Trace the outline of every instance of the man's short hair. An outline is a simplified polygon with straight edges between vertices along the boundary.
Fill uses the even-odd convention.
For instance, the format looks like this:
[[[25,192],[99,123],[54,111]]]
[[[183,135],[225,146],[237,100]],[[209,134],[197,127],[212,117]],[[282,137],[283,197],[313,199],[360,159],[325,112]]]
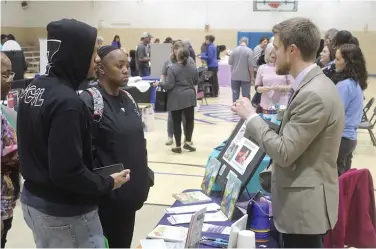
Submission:
[[[247,37],[242,37],[239,42],[240,43],[246,43],[248,46],[249,40]]]
[[[269,41],[269,38],[265,36],[263,38],[262,36],[259,40],[259,44],[260,44],[264,41],[267,40],[265,41]]]
[[[212,44],[215,40],[215,37],[212,35],[207,35],[205,38],[205,39],[210,41]]]
[[[297,17],[286,20],[274,26],[272,30],[274,34],[279,36],[279,41],[283,44],[285,48],[293,44],[300,50],[301,56],[304,61],[314,61],[316,58],[316,54],[319,48],[320,44],[321,37],[320,32],[316,25],[310,20],[306,18]]]

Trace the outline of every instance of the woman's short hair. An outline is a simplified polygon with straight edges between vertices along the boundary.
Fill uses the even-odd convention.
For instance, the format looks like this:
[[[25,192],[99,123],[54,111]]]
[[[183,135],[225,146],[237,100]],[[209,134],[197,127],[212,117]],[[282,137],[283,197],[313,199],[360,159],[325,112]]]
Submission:
[[[183,41],[184,46],[186,46],[188,48],[192,47],[190,41],[186,39],[184,40]]]
[[[274,49],[274,45],[271,43],[269,43],[265,49],[264,55],[264,59],[266,63],[269,63],[270,61],[270,56]]]
[[[332,28],[328,30],[327,30],[324,36],[325,41],[326,40],[329,39],[327,40],[332,41],[335,37],[339,31],[337,29],[333,28]]]

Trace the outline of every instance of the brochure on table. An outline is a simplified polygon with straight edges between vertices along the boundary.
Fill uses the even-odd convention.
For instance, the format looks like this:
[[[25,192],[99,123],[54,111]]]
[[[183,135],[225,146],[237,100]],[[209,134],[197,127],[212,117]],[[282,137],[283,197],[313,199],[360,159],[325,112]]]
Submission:
[[[166,242],[171,242],[180,243],[185,242],[185,248],[197,248],[201,239],[201,236],[203,228],[205,217],[206,211],[205,207],[194,214],[190,216],[189,228],[180,227],[178,226],[174,226],[158,225],[148,236],[149,239],[162,240]],[[156,247],[162,247],[160,241],[145,241],[141,240],[141,244],[143,243],[146,245],[151,246],[154,242]],[[210,227],[206,227],[206,230],[210,230]],[[222,233],[225,229],[221,230]],[[216,228],[217,230],[220,228]]]
[[[201,238],[202,230],[204,222],[206,210],[206,208],[203,208],[203,209],[197,212],[192,216],[190,224],[188,229],[188,233],[186,243],[186,248],[198,248]]]
[[[191,192],[186,192],[178,194],[173,194],[173,196],[175,199],[179,201],[183,204],[190,204],[199,203],[210,202],[211,200],[211,198],[200,191],[189,191]]]

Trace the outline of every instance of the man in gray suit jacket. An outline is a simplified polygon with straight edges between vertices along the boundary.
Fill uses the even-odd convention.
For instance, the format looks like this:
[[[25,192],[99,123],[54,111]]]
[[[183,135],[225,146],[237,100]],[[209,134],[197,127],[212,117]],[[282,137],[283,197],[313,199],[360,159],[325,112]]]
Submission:
[[[288,106],[281,125],[277,133],[268,126],[256,113],[249,100],[245,98],[237,101],[232,108],[247,124],[246,136],[251,137],[272,158],[273,162],[268,170],[271,171],[271,188],[274,222],[278,231],[283,233],[284,248],[317,248],[322,247],[322,236],[336,224],[338,212],[338,176],[336,164],[341,137],[344,127],[344,110],[339,94],[329,78],[324,75],[318,66],[314,64],[316,53],[320,43],[320,33],[317,27],[309,20],[304,18],[292,18],[274,26],[273,31],[275,36],[274,45],[276,52],[276,68],[277,74],[282,75],[290,74],[295,78]]]

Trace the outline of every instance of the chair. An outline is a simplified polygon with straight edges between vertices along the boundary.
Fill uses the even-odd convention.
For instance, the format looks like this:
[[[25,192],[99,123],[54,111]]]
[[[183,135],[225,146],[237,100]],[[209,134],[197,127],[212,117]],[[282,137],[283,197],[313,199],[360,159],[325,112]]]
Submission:
[[[206,105],[208,105],[207,101],[206,96],[208,92],[212,93],[212,85],[210,80],[213,74],[211,71],[207,71],[207,69],[203,70],[199,70],[199,80],[197,93],[198,93],[197,99],[202,101],[203,104],[205,100]]]
[[[371,140],[373,144],[373,146],[376,146],[376,138],[373,132],[373,130],[376,124],[376,106],[373,111],[373,113],[370,119],[366,121],[362,121],[359,126],[359,129],[368,130]]]
[[[363,109],[363,111],[362,122],[367,121],[368,121],[367,113],[372,106],[375,100],[375,98],[371,98]]]

